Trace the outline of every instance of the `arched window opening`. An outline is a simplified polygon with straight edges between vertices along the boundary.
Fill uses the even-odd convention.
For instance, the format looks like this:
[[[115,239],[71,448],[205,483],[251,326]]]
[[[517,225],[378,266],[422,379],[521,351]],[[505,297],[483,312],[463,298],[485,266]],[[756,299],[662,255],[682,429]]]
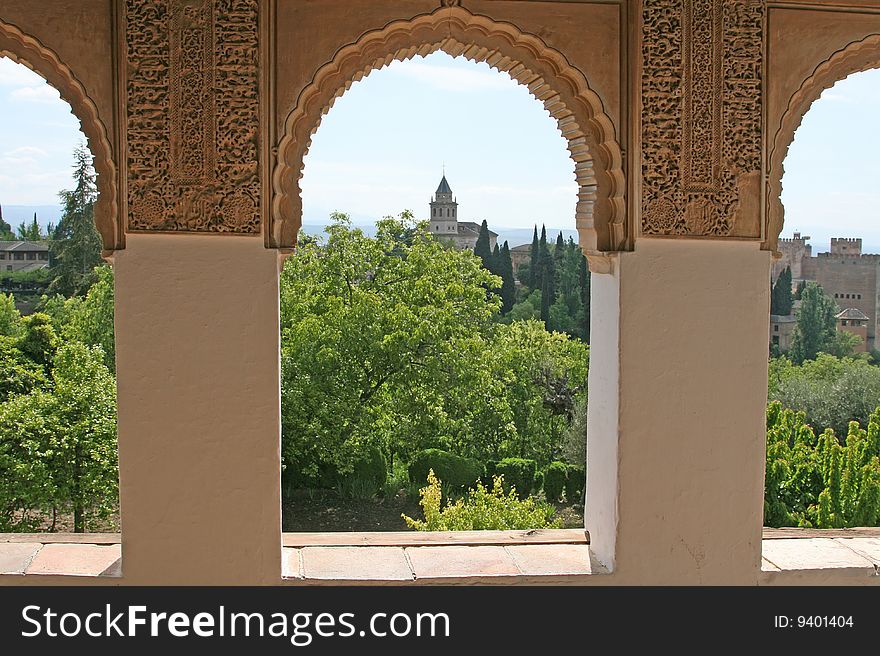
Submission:
[[[93,157],[71,108],[45,79],[23,64],[0,55],[0,253],[0,365],[3,369],[0,403],[0,532],[115,532],[119,530],[114,327],[114,288],[112,270],[101,260],[102,240],[94,222],[98,193]]]
[[[444,506],[448,497],[467,499],[482,484],[490,495],[497,475],[518,491],[498,504],[533,504],[529,528],[552,526],[583,527],[590,276],[574,225],[579,186],[567,142],[551,114],[520,83],[486,65],[437,51],[373,71],[337,99],[312,138],[300,183],[304,227],[281,278],[283,531],[390,530],[425,527],[419,490],[428,486],[429,469],[442,481]],[[368,133],[360,129],[366,119],[373,127]]]
[[[834,84],[823,80],[814,102],[807,106],[785,157],[781,199],[785,209],[785,224],[778,246],[782,258],[773,263],[771,281],[770,363],[767,466],[765,481],[765,524],[769,526],[802,526],[828,528],[880,525],[880,506],[875,497],[880,481],[880,466],[871,457],[869,436],[880,428],[880,359],[877,340],[880,250],[880,230],[875,219],[878,201],[876,153],[880,142],[875,120],[880,110],[880,68],[848,75]],[[855,467],[862,473],[842,489],[833,482]],[[814,477],[808,485],[804,476]]]

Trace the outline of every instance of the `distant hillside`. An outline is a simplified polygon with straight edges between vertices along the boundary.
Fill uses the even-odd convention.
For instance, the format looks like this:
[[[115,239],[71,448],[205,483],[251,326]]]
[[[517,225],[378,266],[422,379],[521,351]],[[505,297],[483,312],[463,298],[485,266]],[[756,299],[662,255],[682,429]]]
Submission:
[[[59,205],[41,205],[37,206],[21,205],[2,205],[2,215],[4,220],[11,225],[14,229],[23,222],[29,223],[33,219],[34,213],[36,213],[38,223],[44,231],[48,223],[58,224],[62,214],[62,207]]]
[[[39,225],[44,231],[48,223],[58,224],[62,214],[62,207],[58,205],[41,205],[37,206],[23,205],[1,205],[3,219],[15,229],[22,222],[30,222],[36,212]],[[490,224],[490,228],[499,234],[499,243],[508,242],[511,248],[523,244],[532,242],[533,228],[494,227]],[[317,236],[323,236],[325,227],[330,223],[329,218],[325,219],[307,217],[301,229],[304,233]],[[365,234],[371,236],[375,235],[375,222],[366,216],[352,216],[352,225],[363,230]],[[554,242],[560,229],[547,226],[548,241]],[[566,240],[570,237],[577,241],[577,232],[572,229],[562,229],[563,235]]]
[[[501,245],[507,240],[510,247],[531,243],[533,235],[533,228],[494,227],[490,224],[490,228],[499,235],[498,240]],[[324,228],[330,223],[329,219],[324,220],[311,217],[306,219],[302,227],[303,232],[310,235],[320,236],[324,235]],[[369,236],[375,235],[375,223],[366,217],[352,217],[352,226],[360,229]],[[557,236],[561,228],[547,226],[547,241],[555,242]],[[577,242],[578,238],[576,230],[572,229],[561,229],[564,239],[566,240],[570,237]]]

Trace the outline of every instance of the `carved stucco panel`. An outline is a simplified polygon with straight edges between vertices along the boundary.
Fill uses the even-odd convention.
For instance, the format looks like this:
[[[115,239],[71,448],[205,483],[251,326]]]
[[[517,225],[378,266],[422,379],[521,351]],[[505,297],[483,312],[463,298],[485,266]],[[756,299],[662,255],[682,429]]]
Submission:
[[[765,7],[762,0],[646,0],[643,7],[642,143],[642,235],[656,235],[760,238],[760,201],[762,105],[762,62]]]
[[[260,105],[259,86],[259,1],[253,0],[126,0],[127,102],[128,231],[144,231],[259,234],[261,230],[261,186],[259,166]]]

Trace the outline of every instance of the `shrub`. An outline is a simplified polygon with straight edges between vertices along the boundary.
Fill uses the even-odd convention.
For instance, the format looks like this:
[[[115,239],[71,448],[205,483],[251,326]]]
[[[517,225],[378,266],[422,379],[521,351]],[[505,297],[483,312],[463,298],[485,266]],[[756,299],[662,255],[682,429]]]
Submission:
[[[485,487],[490,488],[493,484],[496,473],[498,462],[497,460],[489,460],[484,463],[484,471],[479,480]]]
[[[576,465],[569,465],[567,469],[567,475],[565,484],[566,500],[570,503],[581,503],[583,500],[583,495],[586,477],[586,473],[584,468]]]
[[[495,477],[492,489],[488,489],[478,482],[475,489],[470,490],[466,498],[462,498],[441,508],[441,484],[432,470],[428,472],[428,485],[420,490],[420,502],[425,520],[415,520],[403,514],[403,518],[409,527],[421,531],[498,530],[520,530],[542,528],[559,528],[563,525],[561,519],[554,519],[555,509],[550,505],[531,498],[520,501],[514,491],[504,492],[502,477]]]
[[[499,462],[496,468],[497,473],[503,477],[506,485],[515,489],[519,497],[523,499],[531,494],[535,489],[535,483],[537,471],[537,466],[535,461],[530,459],[514,458],[505,458]]]
[[[341,496],[349,496],[355,498],[369,498],[374,496],[384,487],[387,477],[387,467],[385,459],[381,451],[376,447],[369,447],[355,460],[352,472],[342,477],[337,487]]]
[[[543,487],[547,501],[557,501],[561,496],[566,487],[568,467],[565,463],[559,462],[551,462],[544,471],[544,476]]]
[[[414,454],[408,469],[411,483],[418,484],[428,480],[428,474],[432,469],[444,483],[449,491],[456,491],[473,486],[483,473],[483,466],[478,461],[468,458],[464,458],[440,449],[427,449]]]

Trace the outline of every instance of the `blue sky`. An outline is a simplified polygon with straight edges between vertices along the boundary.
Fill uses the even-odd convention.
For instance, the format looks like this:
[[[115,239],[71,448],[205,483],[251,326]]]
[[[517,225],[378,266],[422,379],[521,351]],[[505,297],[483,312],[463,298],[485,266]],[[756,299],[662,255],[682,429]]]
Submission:
[[[359,222],[409,209],[426,219],[429,199],[437,185],[443,168],[459,202],[461,220],[488,220],[493,227],[524,228],[538,222],[553,228],[573,228],[576,193],[572,163],[554,120],[524,87],[486,66],[439,53],[405,62],[395,62],[355,83],[332,107],[313,138],[301,182],[305,223],[322,222],[333,209],[348,212]],[[880,253],[880,131],[875,117],[880,116],[880,70],[873,70],[846,78],[824,93],[807,114],[786,159],[783,198],[786,208],[785,237],[796,231],[813,236],[814,251],[826,250],[830,236],[863,236],[867,248]],[[0,199],[2,205],[55,205],[58,191],[71,186],[72,149],[81,138],[78,123],[58,94],[35,74],[9,60],[0,58]]]
[[[71,114],[69,105],[61,100],[59,94],[40,77],[28,69],[0,56],[0,205],[53,205],[59,203],[58,191],[71,188],[72,152],[78,142],[85,139],[80,132],[79,121]]]

